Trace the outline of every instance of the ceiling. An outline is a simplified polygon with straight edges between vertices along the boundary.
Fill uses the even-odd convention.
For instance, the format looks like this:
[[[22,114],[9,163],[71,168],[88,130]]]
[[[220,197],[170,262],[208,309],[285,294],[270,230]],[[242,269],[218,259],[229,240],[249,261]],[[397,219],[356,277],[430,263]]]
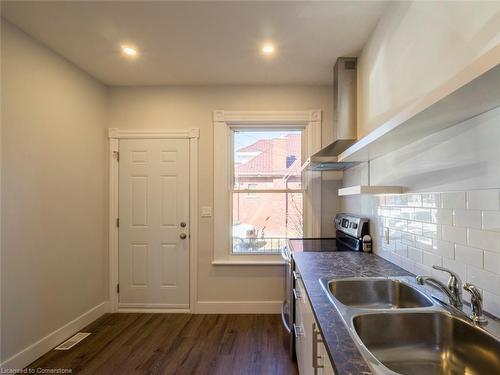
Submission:
[[[387,1],[264,2],[254,1],[213,2],[163,1],[62,1],[46,2],[2,1],[1,8],[2,16],[102,82],[109,85],[241,84],[329,84],[332,80],[332,67],[337,57],[358,55],[387,5]],[[119,51],[122,43],[131,43],[139,48],[139,57],[126,60]],[[275,43],[276,51],[272,57],[263,57],[260,51],[262,44],[269,41]]]

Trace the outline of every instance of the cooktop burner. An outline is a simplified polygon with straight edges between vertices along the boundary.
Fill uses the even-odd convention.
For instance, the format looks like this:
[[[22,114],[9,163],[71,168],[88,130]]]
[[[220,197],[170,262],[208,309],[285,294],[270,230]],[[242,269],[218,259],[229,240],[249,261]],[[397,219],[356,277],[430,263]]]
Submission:
[[[337,251],[337,246],[335,238],[296,238],[288,240],[290,252],[326,252]]]

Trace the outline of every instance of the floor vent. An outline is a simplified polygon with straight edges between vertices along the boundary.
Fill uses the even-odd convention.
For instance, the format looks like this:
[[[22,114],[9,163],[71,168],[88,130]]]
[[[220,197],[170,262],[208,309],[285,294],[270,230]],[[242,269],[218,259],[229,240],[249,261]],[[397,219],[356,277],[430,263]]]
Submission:
[[[76,334],[55,348],[54,350],[68,350],[84,339],[92,333],[85,333],[81,332]]]

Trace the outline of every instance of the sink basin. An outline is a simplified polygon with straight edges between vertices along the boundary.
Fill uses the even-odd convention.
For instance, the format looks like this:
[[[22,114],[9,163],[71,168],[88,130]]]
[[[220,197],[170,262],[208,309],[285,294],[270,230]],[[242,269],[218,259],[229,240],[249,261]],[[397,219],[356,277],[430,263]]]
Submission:
[[[433,311],[427,312],[372,313],[354,316],[352,321],[353,327],[359,338],[371,354],[387,368],[399,374],[410,375],[424,374],[429,375],[473,375],[500,374],[500,342],[482,330],[448,313]]]
[[[374,309],[387,309],[408,308],[429,307],[433,305],[431,300],[425,295],[418,290],[400,281],[392,279],[358,278],[360,279],[346,279],[332,280],[327,283],[327,288],[330,294],[341,303],[347,306],[359,308]]]

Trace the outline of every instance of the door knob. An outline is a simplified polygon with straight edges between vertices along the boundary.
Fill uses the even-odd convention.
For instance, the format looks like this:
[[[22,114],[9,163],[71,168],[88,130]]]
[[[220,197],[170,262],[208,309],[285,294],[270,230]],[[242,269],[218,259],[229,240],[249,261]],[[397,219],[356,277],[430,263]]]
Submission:
[[[181,233],[179,237],[182,239],[186,239],[187,235],[185,233]]]
[[[183,228],[186,227],[186,223],[184,222],[180,222],[180,226]]]

